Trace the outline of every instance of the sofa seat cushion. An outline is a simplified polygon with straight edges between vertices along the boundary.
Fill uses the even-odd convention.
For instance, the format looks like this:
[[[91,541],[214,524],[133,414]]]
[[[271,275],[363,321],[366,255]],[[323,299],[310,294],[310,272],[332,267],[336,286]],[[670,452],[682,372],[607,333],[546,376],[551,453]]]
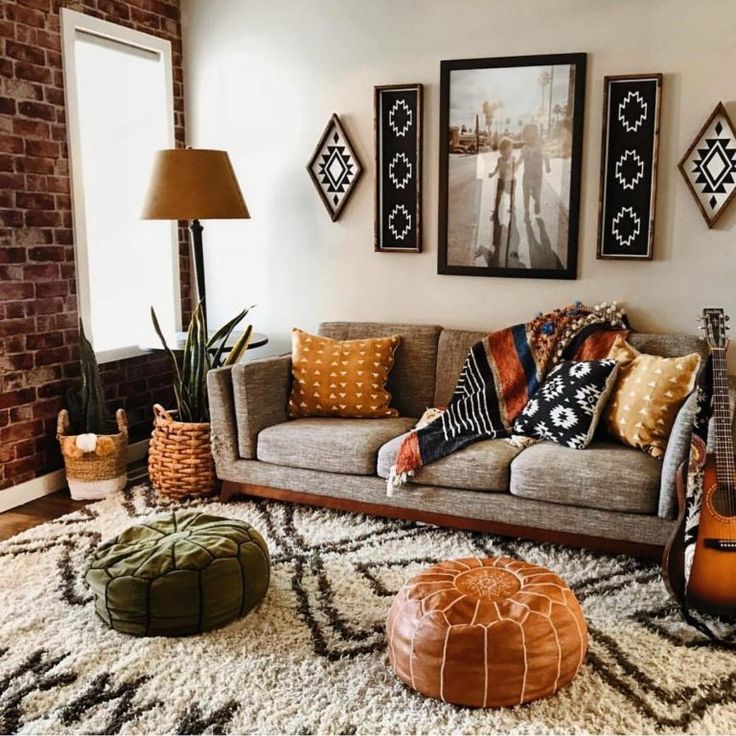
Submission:
[[[405,432],[415,424],[415,419],[402,417],[378,419],[321,418],[296,419],[268,427],[259,433],[257,443],[257,459],[268,463],[328,472],[364,475],[375,475],[379,448],[392,438]]]
[[[511,463],[510,493],[520,497],[568,505],[633,513],[657,514],[662,463],[640,451],[609,442],[594,441],[586,450],[571,449],[551,442],[540,442],[525,449]]]
[[[462,489],[495,492],[509,491],[510,462],[521,451],[503,440],[483,440],[475,443],[446,457],[422,467],[409,481],[417,484]],[[378,456],[378,475],[387,479],[405,435],[391,440],[380,449]]]

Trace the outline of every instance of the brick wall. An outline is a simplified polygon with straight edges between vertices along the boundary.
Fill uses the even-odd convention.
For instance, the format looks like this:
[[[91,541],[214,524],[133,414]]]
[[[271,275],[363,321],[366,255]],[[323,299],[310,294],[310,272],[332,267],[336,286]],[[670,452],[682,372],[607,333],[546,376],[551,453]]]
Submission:
[[[173,49],[176,145],[184,145],[184,113],[179,0],[2,0],[0,7],[0,490],[62,467],[55,437],[56,418],[66,388],[78,374],[78,325],[69,170],[60,37],[59,9],[63,6],[171,40]],[[152,403],[171,401],[169,366],[162,353],[103,365],[103,381],[111,409],[122,405],[128,413],[133,441],[150,433]],[[190,283],[185,230],[182,231],[180,254],[185,318],[189,312]]]

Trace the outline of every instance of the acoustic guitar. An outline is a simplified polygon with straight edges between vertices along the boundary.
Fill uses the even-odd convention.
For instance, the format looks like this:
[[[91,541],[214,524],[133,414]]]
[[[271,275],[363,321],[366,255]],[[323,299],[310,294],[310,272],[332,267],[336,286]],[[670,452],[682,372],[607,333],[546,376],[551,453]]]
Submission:
[[[728,329],[723,309],[705,308],[701,320],[701,326],[712,354],[712,412],[713,452],[705,455],[703,493],[697,537],[690,577],[686,586],[684,551],[686,512],[685,498],[687,485],[688,463],[684,462],[678,472],[677,487],[679,514],[677,526],[665,550],[663,561],[663,572],[665,583],[673,596],[688,607],[708,614],[736,616],[736,473],[728,391],[726,353],[728,341],[726,335]]]

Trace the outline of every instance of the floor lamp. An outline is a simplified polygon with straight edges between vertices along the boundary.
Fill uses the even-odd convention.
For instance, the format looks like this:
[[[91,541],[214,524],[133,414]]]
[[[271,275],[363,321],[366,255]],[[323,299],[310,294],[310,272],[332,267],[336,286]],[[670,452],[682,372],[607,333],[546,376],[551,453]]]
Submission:
[[[142,219],[184,220],[189,221],[198,300],[203,303],[203,314],[206,326],[205,281],[202,236],[203,228],[199,220],[212,219],[249,219],[249,213],[235,175],[227,152],[218,150],[196,149],[163,149],[156,153],[148,191],[144,204]]]

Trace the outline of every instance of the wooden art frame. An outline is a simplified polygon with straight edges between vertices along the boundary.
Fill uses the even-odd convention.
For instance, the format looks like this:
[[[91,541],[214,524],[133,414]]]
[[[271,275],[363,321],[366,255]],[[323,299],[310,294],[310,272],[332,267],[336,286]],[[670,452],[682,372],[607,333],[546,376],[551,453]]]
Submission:
[[[419,253],[422,249],[422,156],[423,134],[423,84],[411,84],[374,86],[375,183],[374,248],[376,252]]]
[[[333,113],[324,130],[306,168],[333,222],[338,220],[354,189],[361,176],[363,169],[356,152],[337,114]]]
[[[597,253],[597,259],[620,260],[652,260],[655,225],[659,137],[663,75],[659,73],[604,76],[604,85]]]

